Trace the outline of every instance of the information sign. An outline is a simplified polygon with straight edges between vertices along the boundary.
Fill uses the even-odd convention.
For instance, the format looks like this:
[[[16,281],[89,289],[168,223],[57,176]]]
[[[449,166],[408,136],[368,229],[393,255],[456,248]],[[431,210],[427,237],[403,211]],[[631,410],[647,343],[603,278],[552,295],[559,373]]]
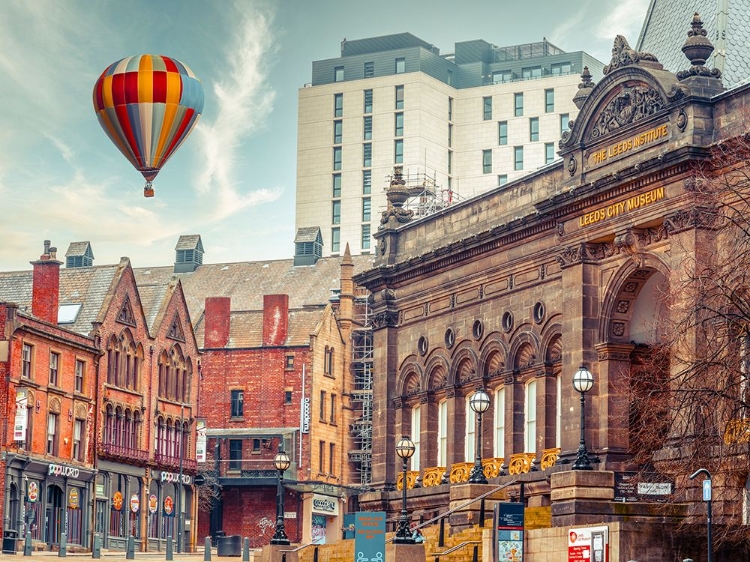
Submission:
[[[568,531],[568,562],[608,562],[608,527],[604,526],[597,527],[575,528]]]
[[[500,503],[496,505],[496,513],[498,544],[498,562],[522,562],[523,558],[524,526],[524,503],[512,502]]]
[[[386,516],[385,512],[357,512],[355,515],[355,559],[359,562],[373,562],[377,561],[381,562],[385,560],[385,524]]]

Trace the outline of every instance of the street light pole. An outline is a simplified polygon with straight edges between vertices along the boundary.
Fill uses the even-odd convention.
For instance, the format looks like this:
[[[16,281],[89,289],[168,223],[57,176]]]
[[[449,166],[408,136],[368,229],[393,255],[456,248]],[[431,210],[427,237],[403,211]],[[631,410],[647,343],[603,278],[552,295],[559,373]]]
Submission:
[[[573,470],[593,470],[588,455],[585,440],[585,393],[591,389],[594,381],[591,372],[585,366],[581,365],[574,375],[572,383],[575,390],[580,393],[580,440],[578,452],[576,460],[573,466]]]
[[[484,474],[482,463],[482,415],[490,408],[490,397],[482,388],[478,388],[470,399],[469,404],[471,408],[475,413],[477,417],[477,429],[475,453],[476,453],[475,463],[468,480],[470,483],[483,484],[487,484],[488,482]]]
[[[409,525],[407,507],[407,464],[409,459],[413,456],[416,447],[413,441],[407,436],[403,436],[396,445],[396,453],[402,460],[403,477],[402,484],[402,508],[399,523],[399,527],[393,540],[393,544],[416,544],[409,530]]]
[[[713,558],[712,523],[712,477],[709,471],[704,468],[700,468],[689,477],[692,480],[702,473],[705,474],[706,478],[703,483],[703,499],[707,504],[707,562],[712,562]]]
[[[182,495],[183,460],[184,454],[183,447],[185,443],[184,434],[184,403],[181,403],[181,412],[179,437],[180,441],[179,446],[179,473],[177,491],[177,552],[182,553],[183,531]]]
[[[278,472],[277,487],[276,524],[276,530],[270,542],[271,545],[290,545],[290,541],[287,536],[285,530],[284,518],[283,493],[282,479],[284,471],[290,467],[290,457],[280,448],[273,461],[275,467]]]

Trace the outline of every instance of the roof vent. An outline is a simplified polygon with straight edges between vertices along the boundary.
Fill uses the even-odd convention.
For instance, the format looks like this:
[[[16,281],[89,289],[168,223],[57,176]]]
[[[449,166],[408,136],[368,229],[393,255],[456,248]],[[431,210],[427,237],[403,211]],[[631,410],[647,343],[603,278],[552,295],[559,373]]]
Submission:
[[[321,232],[319,227],[304,227],[297,230],[296,236],[294,241],[295,245],[294,266],[313,265],[322,257],[322,252],[323,244]]]
[[[174,273],[194,272],[200,264],[202,265],[204,251],[200,235],[181,235],[175,248],[176,254],[174,269]]]
[[[89,267],[93,266],[94,255],[89,241],[71,242],[65,255],[66,259],[65,268],[74,268]]]

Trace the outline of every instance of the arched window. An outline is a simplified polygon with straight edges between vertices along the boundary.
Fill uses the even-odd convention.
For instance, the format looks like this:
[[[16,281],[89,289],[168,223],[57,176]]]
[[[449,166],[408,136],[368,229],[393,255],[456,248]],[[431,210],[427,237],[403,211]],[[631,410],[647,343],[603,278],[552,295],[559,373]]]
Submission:
[[[525,406],[524,410],[525,414],[524,443],[524,452],[536,453],[536,440],[537,410],[536,406],[537,388],[537,380],[531,380],[526,384],[525,391]]]
[[[116,384],[119,356],[119,343],[116,337],[112,336],[109,341],[107,349],[107,384]]]
[[[505,386],[499,388],[495,391],[494,410],[494,456],[497,458],[504,458],[505,430]]]
[[[124,442],[124,416],[122,408],[118,406],[115,411],[115,438],[114,443],[119,446],[123,446]]]
[[[166,456],[170,457],[174,457],[174,429],[172,420],[168,418],[166,429]]]
[[[112,405],[108,404],[106,408],[106,415],[104,427],[105,427],[105,443],[110,444],[115,444],[115,423],[114,410]]]
[[[130,409],[126,409],[125,414],[124,433],[123,444],[124,448],[129,449],[133,449],[132,441],[131,441],[133,433],[133,424],[132,413]]]
[[[160,416],[157,421],[157,441],[156,448],[157,452],[161,455],[165,455],[167,450],[166,443],[166,429],[165,422],[164,418]]]
[[[133,422],[131,440],[131,445],[133,449],[139,449],[139,439],[141,428],[141,415],[139,411],[135,410],[133,417]]]

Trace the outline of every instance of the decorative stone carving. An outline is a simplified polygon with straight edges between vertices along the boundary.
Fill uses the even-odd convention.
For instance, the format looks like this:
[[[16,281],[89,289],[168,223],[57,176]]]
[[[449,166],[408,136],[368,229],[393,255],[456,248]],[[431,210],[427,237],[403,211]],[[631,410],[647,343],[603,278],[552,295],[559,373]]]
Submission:
[[[680,132],[684,131],[687,125],[687,117],[686,113],[684,109],[680,109],[676,120],[676,124]]]
[[[374,315],[372,319],[372,324],[374,329],[378,329],[388,327],[398,327],[398,312],[392,311],[385,311]]]
[[[613,322],[612,327],[612,332],[614,336],[620,337],[624,335],[625,329],[625,323],[623,322]]]
[[[568,160],[567,167],[570,176],[573,176],[575,174],[577,167],[577,161],[574,155],[571,155]],[[569,135],[568,131],[565,132]],[[565,141],[560,141],[563,142]]]
[[[612,57],[610,63],[603,68],[603,74],[606,75],[617,69],[625,66],[638,64],[641,61],[648,61],[658,63],[658,59],[652,54],[645,52],[634,51],[629,45],[626,39],[621,35],[617,35],[614,41],[612,52]]]
[[[617,252],[612,244],[586,243],[582,243],[576,246],[571,246],[564,249],[557,257],[558,261],[563,268],[583,263],[592,263],[613,255]]]
[[[584,66],[581,76],[582,81],[579,85],[579,89],[573,98],[573,102],[579,110],[592,91],[595,84],[591,79],[591,75],[587,66]],[[569,122],[569,127],[572,131],[572,122]],[[565,132],[563,135],[563,143],[565,140]]]
[[[689,210],[681,210],[665,218],[664,224],[667,234],[672,235],[694,228],[714,228],[718,221],[717,210],[704,207],[696,207]]]
[[[645,85],[623,86],[621,91],[606,105],[597,118],[589,134],[591,140],[595,140],[620,128],[643,119],[663,109],[665,103],[658,91]]]
[[[692,76],[704,76],[719,79],[722,73],[716,68],[710,69],[704,65],[715,48],[707,37],[707,31],[703,28],[703,24],[697,11],[693,17],[691,24],[691,29],[687,32],[688,38],[683,45],[682,51],[691,63],[691,67],[687,70],[678,72],[677,76],[679,80],[683,80]]]
[[[404,203],[406,202],[410,195],[409,191],[403,178],[401,165],[394,168],[394,173],[389,187],[386,191],[386,195],[388,202],[388,209],[382,213],[381,221],[381,225],[385,225],[389,223],[390,219],[394,218],[397,223],[405,223],[410,221],[413,216],[413,211],[403,208]]]

